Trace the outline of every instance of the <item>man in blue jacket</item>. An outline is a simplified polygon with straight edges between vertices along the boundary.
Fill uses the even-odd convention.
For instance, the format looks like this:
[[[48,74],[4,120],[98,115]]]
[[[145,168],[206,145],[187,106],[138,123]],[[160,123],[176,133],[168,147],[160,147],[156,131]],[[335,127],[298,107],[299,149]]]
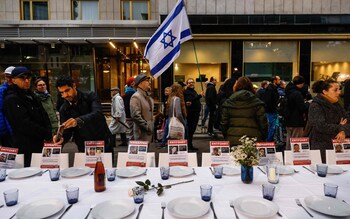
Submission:
[[[8,147],[12,147],[12,143],[11,134],[12,131],[10,126],[3,112],[3,107],[4,95],[5,91],[9,88],[7,87],[12,84],[11,75],[12,72],[15,67],[13,66],[9,66],[11,67],[6,68],[4,72],[5,80],[5,81],[0,87],[0,145]]]

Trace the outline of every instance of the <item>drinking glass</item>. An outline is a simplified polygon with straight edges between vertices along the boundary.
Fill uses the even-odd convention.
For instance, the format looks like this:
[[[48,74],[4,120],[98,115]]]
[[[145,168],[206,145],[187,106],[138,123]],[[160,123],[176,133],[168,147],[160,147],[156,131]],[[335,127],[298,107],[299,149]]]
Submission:
[[[328,166],[324,164],[317,164],[316,167],[318,176],[322,177],[326,177],[328,170]]]
[[[0,182],[5,181],[6,177],[6,169],[0,169]]]
[[[60,176],[60,168],[52,168],[54,169],[49,169],[49,173],[51,181],[55,181],[59,180]]]
[[[223,172],[223,166],[215,166],[213,167],[214,169],[214,177],[218,179],[222,178]]]
[[[109,181],[114,181],[116,176],[116,170],[112,168],[108,168],[106,169],[107,179]]]
[[[79,187],[70,187],[66,189],[66,194],[68,203],[71,204],[77,203],[79,198]]]
[[[162,180],[165,180],[169,179],[170,169],[170,167],[160,167],[160,173]]]
[[[274,185],[268,184],[263,184],[262,187],[263,198],[268,200],[272,201],[274,197],[275,187]]]
[[[7,190],[3,192],[6,205],[9,206],[13,206],[17,204],[18,202],[18,194],[19,190],[17,189],[9,189],[11,190]]]
[[[212,186],[210,185],[205,184],[200,186],[201,197],[203,201],[209,202],[211,200],[212,192]]]
[[[338,185],[330,183],[324,183],[324,192],[325,196],[332,197],[332,198],[336,198],[337,195]]]
[[[138,204],[143,202],[144,200],[144,194],[145,192],[143,187],[138,186],[133,188],[132,187],[133,194],[133,198],[135,203]]]

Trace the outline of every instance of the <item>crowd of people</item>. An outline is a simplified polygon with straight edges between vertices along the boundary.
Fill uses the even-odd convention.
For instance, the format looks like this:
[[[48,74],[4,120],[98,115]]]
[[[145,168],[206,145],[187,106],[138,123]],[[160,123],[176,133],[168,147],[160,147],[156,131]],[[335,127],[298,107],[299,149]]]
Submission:
[[[154,116],[154,101],[151,94],[151,80],[149,76],[142,74],[127,79],[125,90],[116,87],[111,89],[112,95],[111,113],[112,121],[108,126],[100,102],[96,92],[84,92],[78,89],[74,80],[69,76],[63,75],[56,80],[56,88],[60,96],[59,104],[55,104],[47,89],[47,81],[43,78],[37,78],[34,82],[34,91],[31,86],[32,72],[25,67],[20,66],[16,67],[12,66],[4,70],[5,82],[0,87],[0,142],[2,146],[17,147],[25,158],[25,166],[30,166],[31,153],[41,153],[44,142],[52,142],[63,145],[72,139],[77,145],[79,152],[85,152],[85,141],[101,140],[105,141],[105,152],[113,152],[116,145],[116,135],[120,134],[121,146],[127,146],[129,140],[139,140],[151,142],[155,140],[157,131],[161,127],[163,136],[159,139],[159,148],[166,147],[167,139],[173,139],[170,134],[174,131],[174,118],[178,121],[177,125],[182,127],[182,137],[188,140],[188,151],[195,151],[199,150],[193,144],[193,137],[199,123],[206,124],[205,112],[202,112],[203,120],[199,121],[202,108],[201,99],[205,98],[205,105],[209,118],[207,134],[213,137],[217,137],[215,132],[222,132],[224,139],[229,141],[231,146],[239,145],[240,136],[257,137],[258,141],[275,142],[281,138],[278,134],[280,127],[284,127],[286,134],[286,143],[283,149],[291,150],[289,139],[299,137],[309,137],[311,149],[320,149],[323,163],[325,160],[325,149],[333,149],[332,138],[342,143],[346,137],[350,135],[350,128],[347,110],[342,103],[350,100],[339,101],[341,92],[340,84],[332,79],[316,81],[311,88],[315,95],[312,99],[303,76],[296,75],[290,82],[286,83],[277,75],[272,77],[271,81],[263,81],[259,90],[249,78],[234,74],[217,89],[217,79],[212,76],[206,84],[206,89],[198,93],[195,88],[196,81],[192,78],[188,78],[186,83],[175,83],[169,87],[165,88],[165,95],[164,106],[157,117]],[[55,135],[60,125],[63,129],[62,137]]]

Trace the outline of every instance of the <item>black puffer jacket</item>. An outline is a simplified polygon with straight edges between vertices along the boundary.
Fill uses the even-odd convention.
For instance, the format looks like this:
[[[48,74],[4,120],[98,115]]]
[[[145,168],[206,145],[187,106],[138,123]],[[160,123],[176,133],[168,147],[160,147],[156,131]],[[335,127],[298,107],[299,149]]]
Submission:
[[[185,102],[191,102],[191,105],[186,107],[188,113],[196,112],[198,113],[201,109],[200,97],[201,98],[203,97],[200,95],[192,88],[187,87],[187,88],[184,92],[184,98]]]
[[[11,85],[6,92],[4,102],[4,113],[12,129],[12,133],[13,145],[19,149],[18,153],[25,155],[25,165],[29,167],[30,163],[31,153],[41,153],[44,141],[45,140],[52,140],[51,124],[48,116],[41,104],[30,90],[26,91],[19,88],[15,85]]]
[[[287,86],[285,90],[287,99],[287,112],[285,116],[285,123],[287,127],[305,127],[306,115],[309,105],[309,103],[305,102],[300,88],[296,87],[291,81]]]
[[[320,149],[321,153],[322,161],[325,162],[325,149],[333,149],[332,141],[335,137],[340,131],[345,131],[347,137],[350,135],[350,125],[349,123],[350,119],[343,108],[339,103],[331,103],[321,95],[319,93],[315,98],[314,96],[312,103],[310,104],[308,116],[309,122],[311,128],[310,137],[310,143],[311,149]],[[349,121],[346,125],[340,125],[341,118],[345,118]]]

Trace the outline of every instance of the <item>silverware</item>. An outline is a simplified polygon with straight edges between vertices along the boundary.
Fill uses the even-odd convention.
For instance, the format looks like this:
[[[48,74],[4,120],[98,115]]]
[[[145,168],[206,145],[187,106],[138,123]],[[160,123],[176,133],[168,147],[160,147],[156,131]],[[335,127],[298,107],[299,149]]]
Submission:
[[[1,203],[0,208],[4,207],[4,204],[2,204]]]
[[[239,219],[239,216],[238,216],[234,206],[234,204],[233,200],[230,200],[230,207],[233,208],[235,215],[236,219]]]
[[[139,207],[137,217],[136,215],[136,219],[139,219],[139,217],[143,207],[143,205],[142,203]]]
[[[16,213],[15,213],[8,219],[11,219],[15,217],[16,215]]]
[[[296,204],[301,207],[308,213],[310,217],[314,217],[313,216],[301,203],[299,199],[295,199]]]
[[[60,216],[58,219],[64,218],[63,217],[69,210],[73,205],[74,204],[70,204],[64,211]]]
[[[166,203],[163,201],[161,202],[162,214],[162,219],[164,219],[164,211],[166,207]]]
[[[89,175],[91,176],[94,175],[94,169]]]
[[[315,174],[315,171],[314,171],[309,168],[305,166],[302,166],[303,168],[309,171],[314,174]]]
[[[212,210],[214,215],[214,219],[218,219],[217,218],[214,207],[212,202],[210,202],[210,206]]]
[[[277,214],[279,217],[283,217],[282,214],[278,211],[277,210]]]
[[[87,214],[84,219],[88,219],[88,218],[90,214],[93,209],[93,207],[91,206],[88,213]]]
[[[345,203],[348,204],[345,200],[341,200]],[[3,206],[2,204],[1,208]]]
[[[196,175],[195,169],[193,168],[192,167],[193,173],[193,175]]]
[[[37,174],[37,176],[41,176],[49,170],[47,168],[45,171],[41,171],[41,172]]]
[[[213,176],[214,174],[214,172],[212,168],[210,166],[209,168],[211,172]]]
[[[143,175],[147,175],[147,170],[149,169],[146,169]]]
[[[266,172],[258,166],[257,168],[265,175],[266,175]]]

